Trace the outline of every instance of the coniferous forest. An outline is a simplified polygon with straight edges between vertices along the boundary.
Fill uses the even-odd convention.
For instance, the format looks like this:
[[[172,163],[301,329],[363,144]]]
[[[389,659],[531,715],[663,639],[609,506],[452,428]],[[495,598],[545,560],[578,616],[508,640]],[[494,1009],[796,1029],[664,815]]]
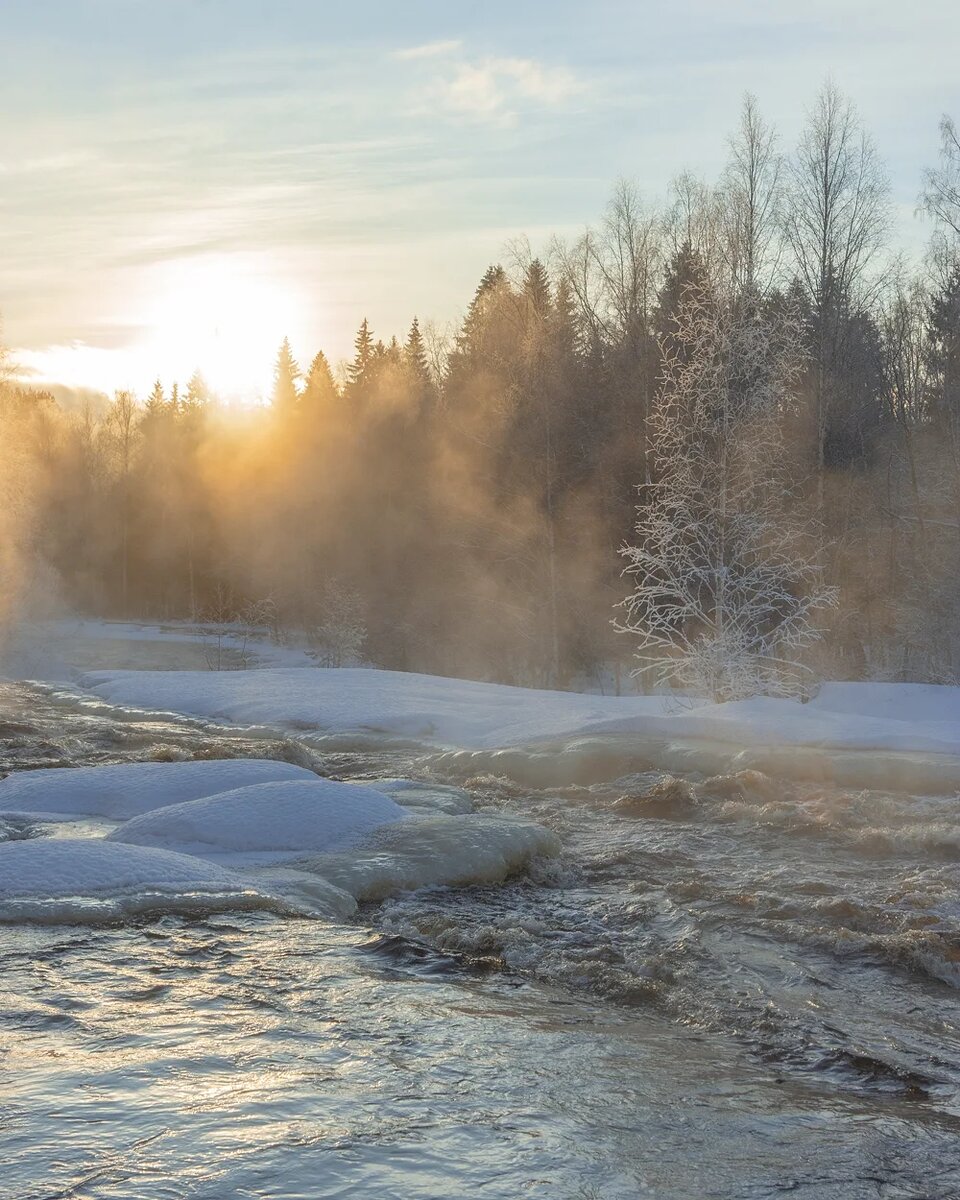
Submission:
[[[645,666],[643,684],[676,683],[728,698],[758,690],[792,692],[811,676],[957,682],[960,668],[960,139],[949,117],[942,120],[940,156],[917,184],[917,216],[929,240],[923,260],[899,255],[884,164],[850,99],[829,83],[812,101],[798,145],[785,146],[748,96],[718,180],[681,174],[662,203],[631,182],[616,184],[605,213],[579,237],[535,248],[517,241],[483,274],[455,329],[412,315],[407,331],[374,330],[361,320],[351,361],[337,367],[318,346],[311,362],[296,362],[286,341],[277,351],[272,395],[258,408],[229,408],[206,388],[202,362],[191,380],[159,379],[149,396],[119,392],[108,402],[69,411],[20,379],[9,355],[1,386],[4,605],[31,616],[50,594],[63,611],[154,620],[246,621],[313,638],[323,659],[553,687],[614,684],[618,673]]]

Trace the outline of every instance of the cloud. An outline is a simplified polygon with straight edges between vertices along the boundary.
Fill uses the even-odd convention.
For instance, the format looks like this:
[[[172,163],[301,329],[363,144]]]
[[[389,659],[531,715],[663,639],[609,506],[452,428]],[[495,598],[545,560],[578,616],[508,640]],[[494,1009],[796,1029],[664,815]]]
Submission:
[[[513,124],[520,108],[533,104],[543,107],[556,107],[584,89],[582,84],[568,69],[548,66],[531,59],[499,57],[456,64],[452,74],[436,83],[431,88],[431,99],[438,101],[449,111],[498,124]]]
[[[461,49],[463,43],[459,40],[438,40],[432,42],[393,51],[391,57],[395,59],[405,61],[448,56]]]

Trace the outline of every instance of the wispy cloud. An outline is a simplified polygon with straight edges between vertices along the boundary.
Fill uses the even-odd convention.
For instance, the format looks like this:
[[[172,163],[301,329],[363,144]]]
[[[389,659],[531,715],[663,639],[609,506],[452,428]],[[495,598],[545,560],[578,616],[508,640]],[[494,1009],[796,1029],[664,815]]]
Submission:
[[[501,125],[514,124],[521,109],[533,106],[544,108],[557,107],[584,90],[584,85],[569,69],[549,66],[532,59],[513,57],[487,57],[474,62],[462,61],[452,65],[452,70],[444,77],[435,81],[429,88],[430,99],[452,113]]]
[[[458,40],[439,40],[401,49],[392,52],[391,57],[403,61],[442,57],[455,53],[462,48],[462,42]]]

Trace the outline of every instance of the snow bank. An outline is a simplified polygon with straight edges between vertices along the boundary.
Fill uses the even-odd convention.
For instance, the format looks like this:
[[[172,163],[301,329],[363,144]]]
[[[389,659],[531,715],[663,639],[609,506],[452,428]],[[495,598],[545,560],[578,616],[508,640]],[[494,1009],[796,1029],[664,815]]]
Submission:
[[[78,768],[57,768],[18,772],[0,780],[0,812],[41,813],[104,817],[121,821],[165,806],[173,805],[248,785],[287,780],[316,780],[317,776],[309,770],[283,762],[249,759],[134,763]]]
[[[488,769],[526,779],[533,764],[550,784],[609,776],[614,760],[642,757],[668,769],[719,771],[754,768],[798,777],[832,779],[853,786],[896,788],[911,791],[960,789],[960,688],[934,685],[857,683],[827,684],[810,704],[762,697],[724,704],[706,704],[663,696],[612,697],[541,691],[373,669],[313,669],[232,673],[160,672],[90,672],[83,684],[109,703],[310,732],[321,737],[402,738],[458,752],[467,771],[471,755],[477,756],[471,774]],[[630,760],[623,770],[638,769]]]
[[[430,676],[359,668],[293,668],[247,672],[176,672],[92,671],[81,677],[82,685],[112,703],[159,711],[171,711],[220,720],[337,734],[375,733],[453,747],[493,748],[573,735],[624,717],[639,720],[668,711],[665,697],[609,697],[534,690]]]
[[[593,733],[635,732],[660,733],[671,738],[694,738],[751,745],[813,747],[828,749],[877,750],[960,755],[960,688],[926,685],[922,690],[941,694],[937,698],[925,696],[923,710],[915,715],[910,701],[920,685],[841,684],[824,686],[823,693],[810,703],[764,697],[692,708],[638,723],[630,717],[592,728]]]
[[[250,854],[268,855],[315,852],[353,844],[379,826],[404,819],[409,814],[395,802],[374,789],[315,778],[311,780],[292,780],[254,785],[162,808],[132,819],[108,835],[107,841],[158,847],[196,855]]]
[[[285,911],[288,906],[278,898],[250,887],[235,874],[198,859],[159,850],[113,844],[100,839],[40,839],[0,843],[0,921],[34,920],[49,923],[99,922],[147,911],[217,911],[236,908],[261,908]]]

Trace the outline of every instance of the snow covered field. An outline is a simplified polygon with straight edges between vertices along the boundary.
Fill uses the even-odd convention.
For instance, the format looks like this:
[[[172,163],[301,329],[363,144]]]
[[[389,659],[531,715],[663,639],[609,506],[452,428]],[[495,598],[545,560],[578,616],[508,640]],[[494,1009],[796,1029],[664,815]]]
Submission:
[[[262,644],[253,670],[169,669],[171,658],[206,645],[208,636],[187,625],[156,627],[90,621],[52,625],[42,643],[57,664],[47,678],[73,680],[73,690],[56,694],[68,705],[105,704],[120,721],[166,713],[305,736],[321,747],[415,745],[439,751],[436,762],[462,776],[488,774],[566,782],[587,762],[605,779],[649,767],[703,776],[748,769],[840,786],[947,795],[960,791],[960,688],[913,684],[827,683],[810,703],[765,698],[715,705],[674,696],[610,696],[531,690],[494,684],[362,668],[317,669],[300,650]],[[457,787],[400,778],[339,784],[289,762],[247,759],[149,762],[16,772],[1,780],[0,918],[93,919],[151,907],[258,905],[326,916],[347,914],[360,901],[418,887],[502,879],[538,855],[557,851],[554,836],[530,822],[473,814],[471,796]],[[97,659],[119,663],[111,669],[86,670]]]

